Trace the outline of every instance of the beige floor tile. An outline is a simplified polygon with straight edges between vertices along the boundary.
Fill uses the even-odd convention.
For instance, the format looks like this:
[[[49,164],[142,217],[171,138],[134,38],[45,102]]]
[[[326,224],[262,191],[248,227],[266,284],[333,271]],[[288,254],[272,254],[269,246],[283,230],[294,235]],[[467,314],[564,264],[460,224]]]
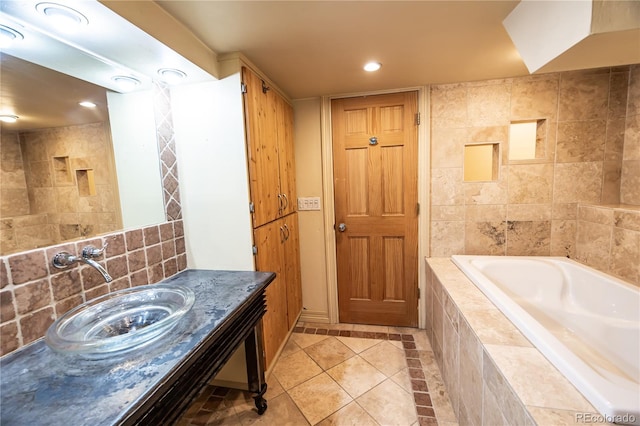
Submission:
[[[245,411],[238,416],[243,426],[256,425],[272,426],[276,425],[281,426],[308,426],[309,424],[303,415],[288,394],[284,393],[279,396],[267,402],[268,406],[266,412],[262,415],[258,415],[256,411]]]
[[[361,407],[356,402],[352,402],[339,410],[335,413],[319,423],[318,426],[378,426],[378,423]]]
[[[205,411],[201,411],[196,418],[191,419],[191,424],[200,425],[214,425],[237,426],[241,426],[242,424],[233,407],[230,407],[225,409],[209,413]]]
[[[411,378],[408,372],[408,368],[404,368],[394,375],[390,377],[391,379],[408,393],[412,393],[413,391],[412,389]]]
[[[386,379],[386,376],[379,371],[365,360],[358,356],[355,356],[326,371],[342,388],[348,392],[351,397],[356,398],[368,391]]]
[[[360,356],[371,364],[388,377],[392,376],[402,369],[407,367],[404,351],[395,346],[387,341],[382,341],[382,342],[361,353]]]
[[[275,376],[275,375],[271,374],[271,375],[267,380],[267,391],[264,396],[267,400],[273,399],[286,391],[284,389],[282,386]]]
[[[413,334],[416,347],[416,350],[431,351],[432,349],[426,333],[423,329],[422,332]]]
[[[313,425],[334,413],[353,400],[328,374],[322,373],[288,391],[292,399],[299,408],[309,423]]]
[[[414,334],[423,333],[425,330],[417,328],[407,327],[389,327],[389,333],[404,334]]]
[[[353,327],[353,331],[369,332],[388,333],[389,331],[389,327],[387,326],[368,325],[358,324],[354,324]]]
[[[303,349],[307,347],[317,343],[329,337],[328,335],[321,335],[298,333],[293,333],[291,336],[291,340],[301,348]]]
[[[404,351],[404,347],[402,341],[391,340],[387,341],[392,345]]]
[[[285,345],[280,355],[280,357],[285,357],[294,353],[303,349],[295,342],[295,339],[291,338],[294,336],[292,334],[292,337],[290,337],[288,341]]]
[[[338,324],[331,324],[329,328],[331,329],[338,330],[353,330],[354,325],[352,324],[344,323],[340,323]]]
[[[317,323],[305,322],[305,323],[304,327],[309,328],[315,328],[328,329],[332,328],[332,324],[324,323]]]
[[[286,391],[297,385],[321,373],[322,369],[302,350],[286,357],[280,357],[272,373]]]
[[[356,355],[351,349],[334,337],[330,337],[306,348],[304,350],[324,371]]]
[[[452,405],[444,384],[441,380],[437,382],[428,382],[429,392],[433,408],[439,423],[441,422],[457,422],[457,418],[453,410]]]
[[[417,416],[413,396],[406,392],[392,380],[388,379],[383,382],[368,392],[355,400],[359,405],[366,410],[369,415],[382,425],[410,425],[417,421]]]
[[[356,353],[360,353],[365,350],[383,341],[382,340],[374,339],[361,338],[347,337],[335,337],[340,341],[346,345],[352,350]]]

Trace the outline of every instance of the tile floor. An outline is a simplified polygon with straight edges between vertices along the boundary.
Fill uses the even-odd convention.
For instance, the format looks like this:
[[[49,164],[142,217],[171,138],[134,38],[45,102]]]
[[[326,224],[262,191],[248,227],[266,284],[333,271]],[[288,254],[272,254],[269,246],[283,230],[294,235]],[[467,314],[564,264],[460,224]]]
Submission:
[[[269,389],[265,395],[268,405],[267,411],[260,417],[256,412],[251,393],[208,385],[178,422],[178,426],[201,425],[356,425],[400,425],[415,426],[430,425],[455,426],[457,422],[425,332],[417,329],[346,324],[320,324],[298,323],[267,381]]]

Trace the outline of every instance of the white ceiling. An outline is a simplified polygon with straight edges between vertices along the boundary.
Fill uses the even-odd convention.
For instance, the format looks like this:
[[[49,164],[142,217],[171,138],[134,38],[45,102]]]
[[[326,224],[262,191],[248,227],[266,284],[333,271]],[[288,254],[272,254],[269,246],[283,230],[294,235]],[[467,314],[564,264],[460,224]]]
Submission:
[[[158,4],[186,26],[217,54],[240,51],[292,98],[399,88],[435,83],[469,81],[526,75],[527,70],[501,22],[519,2],[511,0],[493,1],[205,1],[156,0]],[[365,73],[361,68],[369,59],[383,63],[382,69],[376,73]]]

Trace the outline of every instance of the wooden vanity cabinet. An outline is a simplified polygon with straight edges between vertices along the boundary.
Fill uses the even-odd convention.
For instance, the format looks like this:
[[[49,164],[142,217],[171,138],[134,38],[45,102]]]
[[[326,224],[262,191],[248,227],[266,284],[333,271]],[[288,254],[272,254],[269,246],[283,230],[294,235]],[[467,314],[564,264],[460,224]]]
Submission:
[[[277,276],[266,292],[267,311],[263,319],[263,336],[266,368],[271,367],[277,355],[295,324],[302,308],[301,280],[299,250],[299,235],[297,211],[297,197],[295,189],[295,165],[293,131],[293,110],[289,103],[256,74],[247,68],[242,66],[242,72],[250,197],[251,198],[256,270],[276,272]]]

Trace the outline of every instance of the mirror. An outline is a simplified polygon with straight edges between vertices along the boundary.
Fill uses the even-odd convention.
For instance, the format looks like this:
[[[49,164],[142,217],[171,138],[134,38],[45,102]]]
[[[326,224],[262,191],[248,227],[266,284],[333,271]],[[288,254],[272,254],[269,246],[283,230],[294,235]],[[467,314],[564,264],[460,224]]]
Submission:
[[[0,214],[1,255],[45,246],[69,239],[83,238],[120,229],[137,228],[166,221],[163,174],[170,175],[171,171],[164,171],[158,151],[158,141],[162,141],[164,160],[172,129],[166,125],[171,115],[166,85],[194,83],[215,80],[211,75],[114,12],[99,1],[58,0],[54,3],[35,0],[14,0],[0,3],[0,45],[2,49],[2,101],[0,113],[21,116],[16,124],[2,123],[2,164]],[[89,110],[78,107],[79,98],[95,99],[96,108]],[[171,206],[168,214],[177,217],[172,210],[180,207]],[[60,26],[59,17],[69,18]],[[176,181],[174,177],[169,185],[175,189]],[[133,84],[128,88],[122,87],[122,82]]]
[[[0,143],[1,161],[0,191],[1,255],[47,246],[70,240],[89,237],[125,228],[140,227],[164,221],[164,210],[151,90],[121,95],[101,87],[6,54],[0,54],[2,81],[0,112],[15,111],[19,118],[15,123],[2,123]],[[82,101],[90,101],[96,106],[89,108],[78,105]],[[138,182],[120,190],[118,183],[123,184],[131,181]]]

